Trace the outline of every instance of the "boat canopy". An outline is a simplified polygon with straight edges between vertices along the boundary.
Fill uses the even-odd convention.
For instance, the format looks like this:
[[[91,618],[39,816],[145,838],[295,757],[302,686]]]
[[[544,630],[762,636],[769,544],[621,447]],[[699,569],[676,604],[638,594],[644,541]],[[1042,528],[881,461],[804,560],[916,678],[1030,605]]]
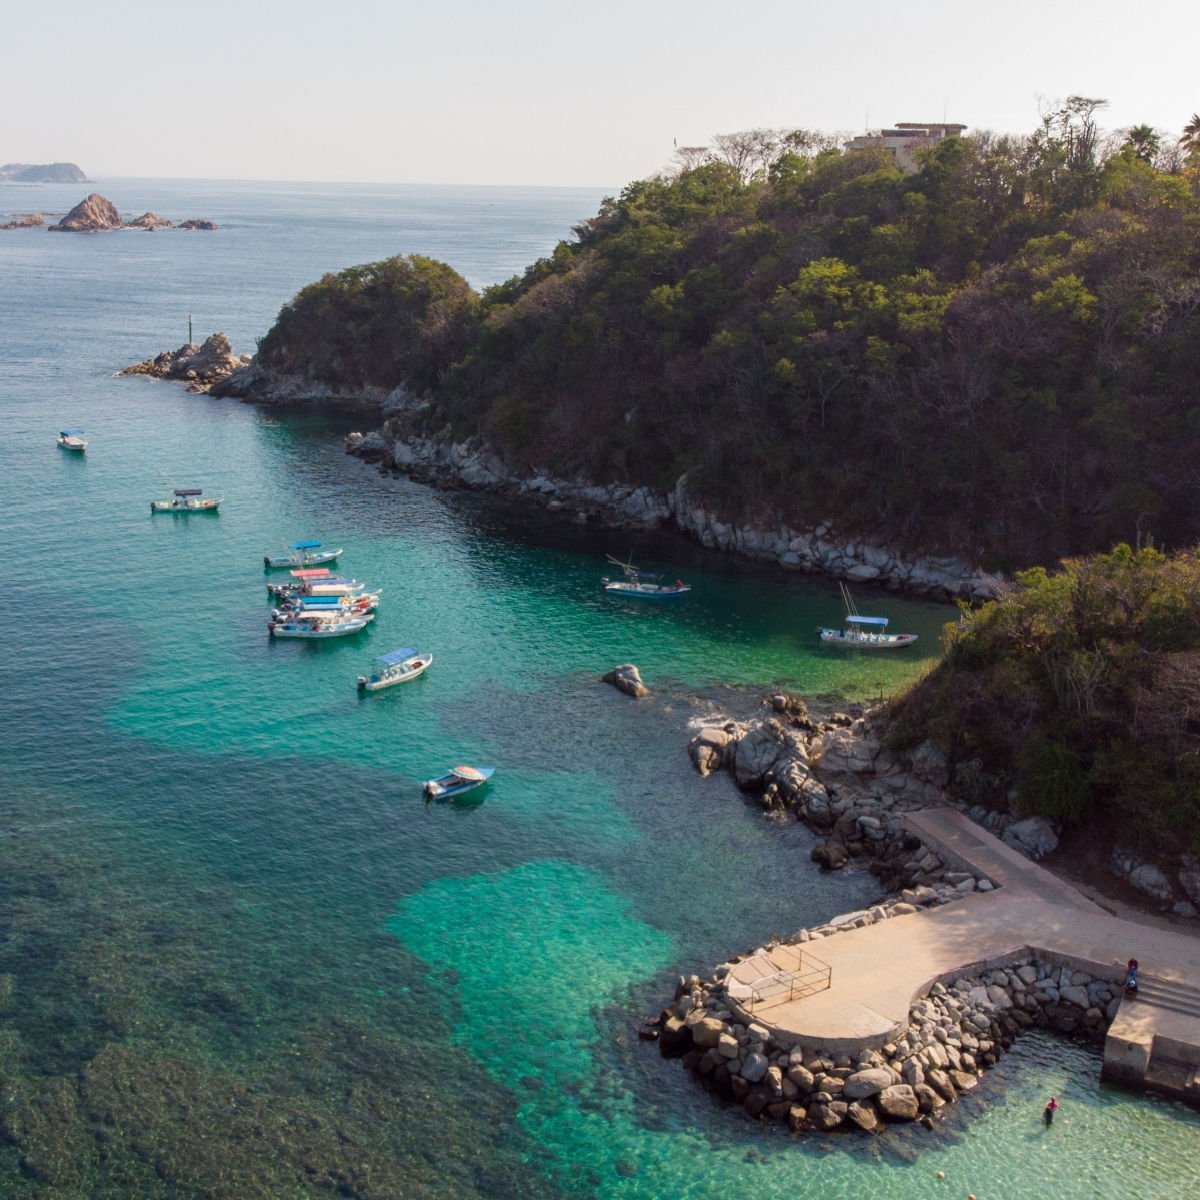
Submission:
[[[330,573],[329,568],[304,568],[290,571],[291,576],[300,579],[311,579],[329,577]]]
[[[195,488],[174,488],[173,494],[180,497],[195,496],[199,496],[203,494],[203,489]]]
[[[845,619],[847,623],[866,625],[885,626],[888,624],[888,619],[883,617],[867,616],[854,615],[848,615]]]
[[[301,541],[290,544],[289,548],[299,550],[319,548],[321,544],[321,541],[308,540],[306,541]]]
[[[463,765],[451,768],[451,774],[468,781],[481,781],[486,778],[482,773],[473,767]]]
[[[395,665],[403,662],[411,658],[417,654],[416,648],[401,648],[379,656],[374,660],[381,665]]]
[[[64,437],[77,436],[81,436],[85,431],[81,428],[68,428],[60,431],[60,436]]]

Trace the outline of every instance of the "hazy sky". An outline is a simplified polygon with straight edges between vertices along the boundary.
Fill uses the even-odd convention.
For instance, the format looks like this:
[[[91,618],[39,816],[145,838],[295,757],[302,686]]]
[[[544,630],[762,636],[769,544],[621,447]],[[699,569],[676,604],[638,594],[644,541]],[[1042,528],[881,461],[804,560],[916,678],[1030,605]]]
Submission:
[[[5,51],[0,69],[0,162],[75,161],[93,177],[122,176],[618,186],[669,165],[673,145],[704,145],[712,134],[763,126],[857,131],[902,120],[949,120],[1007,132],[1029,132],[1038,120],[1038,105],[1073,93],[1109,99],[1102,121],[1107,129],[1145,122],[1176,135],[1200,104],[1200,4],[1195,0],[977,3],[912,0],[908,3],[697,0],[615,0],[586,6],[535,0],[191,0],[55,0],[45,8],[15,4],[3,19]]]

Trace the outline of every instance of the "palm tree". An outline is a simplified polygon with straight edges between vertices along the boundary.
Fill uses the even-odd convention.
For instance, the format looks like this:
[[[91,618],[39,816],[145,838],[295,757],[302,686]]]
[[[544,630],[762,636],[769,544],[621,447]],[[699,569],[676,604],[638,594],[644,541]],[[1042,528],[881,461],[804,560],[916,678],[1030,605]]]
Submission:
[[[1188,157],[1200,159],[1200,113],[1193,113],[1188,123],[1184,127],[1182,136],[1178,139],[1178,143]]]
[[[1126,134],[1125,146],[1130,147],[1136,156],[1146,162],[1153,163],[1160,149],[1160,137],[1153,128],[1147,124],[1142,124],[1130,128]]]

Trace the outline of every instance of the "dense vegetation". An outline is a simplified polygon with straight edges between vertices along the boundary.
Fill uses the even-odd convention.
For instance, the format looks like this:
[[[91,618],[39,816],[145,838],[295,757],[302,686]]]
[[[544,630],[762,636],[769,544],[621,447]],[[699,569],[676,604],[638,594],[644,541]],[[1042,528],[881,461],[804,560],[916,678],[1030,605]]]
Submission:
[[[944,660],[933,672],[891,705],[892,739],[898,748],[928,738],[950,753],[956,789],[967,798],[996,807],[1007,808],[1012,788],[1023,812],[1041,814],[1114,837],[1123,844],[1149,853],[1200,851],[1200,551],[1167,556],[1149,547],[1135,552],[1123,544],[1108,554],[1064,561],[1053,574],[1040,567],[1020,574],[1012,591],[946,627]]]
[[[676,174],[631,184],[543,260],[476,299],[451,271],[427,260],[391,260],[327,278],[300,294],[262,345],[263,361],[310,368],[327,379],[411,384],[432,393],[429,420],[487,438],[515,465],[668,488],[686,471],[693,490],[735,517],[782,517],[802,526],[832,516],[843,531],[890,537],[912,547],[963,552],[991,567],[1013,568],[1107,547],[1149,531],[1169,545],[1200,539],[1194,462],[1200,414],[1193,400],[1200,359],[1200,121],[1179,147],[1141,126],[1103,142],[1095,125],[1099,102],[1073,97],[1028,137],[952,137],[926,151],[922,171],[904,176],[883,150],[846,153],[802,132],[772,138],[728,137],[712,152],[690,153]]]

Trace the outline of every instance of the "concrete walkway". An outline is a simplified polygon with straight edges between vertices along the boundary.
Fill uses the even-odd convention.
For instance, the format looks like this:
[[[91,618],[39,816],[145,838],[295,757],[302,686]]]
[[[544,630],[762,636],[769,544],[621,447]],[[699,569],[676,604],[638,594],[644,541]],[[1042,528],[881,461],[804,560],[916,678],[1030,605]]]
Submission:
[[[883,1046],[906,1026],[910,1006],[937,981],[948,981],[1030,955],[1116,981],[1123,980],[1126,960],[1138,958],[1144,999],[1124,1001],[1109,1033],[1126,1042],[1124,1068],[1115,1045],[1113,1077],[1132,1084],[1148,1084],[1156,1038],[1168,1049],[1163,1063],[1200,1066],[1200,938],[1111,916],[1065,882],[1031,862],[953,809],[931,809],[907,816],[910,830],[949,864],[984,874],[998,886],[996,891],[969,894],[944,906],[896,917],[792,948],[814,955],[832,968],[828,989],[759,1008],[751,1015],[785,1044],[851,1050]],[[774,968],[785,978],[795,960],[774,962],[774,954],[763,963],[762,954],[735,967],[730,978],[749,985]],[[1185,1089],[1200,1085],[1185,1069]]]

